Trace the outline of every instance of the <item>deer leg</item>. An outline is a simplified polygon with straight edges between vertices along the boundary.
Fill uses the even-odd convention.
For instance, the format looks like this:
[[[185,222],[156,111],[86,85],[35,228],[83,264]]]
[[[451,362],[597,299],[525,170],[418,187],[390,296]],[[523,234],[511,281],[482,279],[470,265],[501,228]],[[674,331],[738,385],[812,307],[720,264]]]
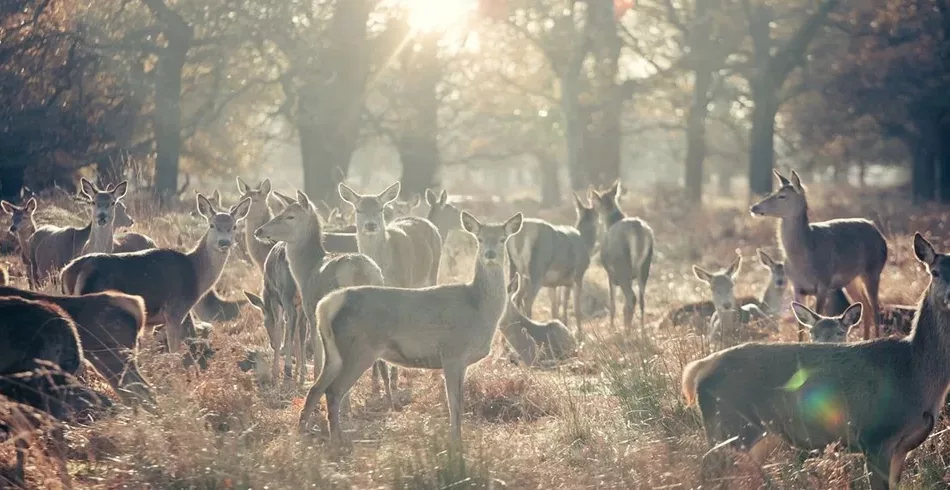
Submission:
[[[295,334],[292,338],[294,345],[294,356],[296,359],[299,374],[298,381],[301,385],[306,381],[307,377],[306,348],[306,337],[308,333],[308,326],[306,322],[301,320],[302,316],[298,314],[295,318],[295,322],[297,325],[295,329]],[[316,372],[316,365],[314,369]]]
[[[379,394],[381,389],[380,380],[386,378],[386,373],[384,372],[386,368],[385,364],[378,361],[373,364],[372,368],[371,379],[371,391],[374,396]]]
[[[170,353],[177,353],[182,340],[182,323],[184,319],[182,316],[167,311],[162,313],[163,317],[164,328],[166,335],[167,346]]]
[[[633,290],[632,284],[622,284],[620,288],[624,296],[624,305],[623,309],[624,325],[625,329],[629,332],[632,328],[633,318],[637,298]]]
[[[638,278],[638,291],[639,295],[638,298],[640,313],[640,319],[641,331],[645,329],[645,292],[647,277],[642,273]]]
[[[29,446],[24,437],[17,437],[15,444],[16,456],[16,466],[13,477],[13,481],[19,485],[25,484],[25,473],[26,453]]]
[[[551,318],[555,319],[559,318],[560,308],[560,303],[558,295],[557,286],[547,288],[549,292],[549,300],[551,304]]]
[[[890,473],[892,461],[896,455],[892,449],[888,448],[878,448],[876,451],[866,452],[866,468],[868,472],[870,486],[872,490],[888,490],[891,488],[892,474]]]
[[[348,352],[341,352],[341,359],[345,360],[334,380],[328,386],[326,391],[327,399],[327,416],[330,434],[331,444],[338,446],[343,442],[343,434],[340,422],[341,405],[349,404],[343,399],[348,399],[349,391],[363,373],[374,364],[376,354],[368,352],[354,352],[351,348]]]
[[[577,337],[581,340],[583,336],[582,325],[582,319],[581,302],[583,286],[583,277],[579,280],[575,280],[575,284],[573,290],[574,301],[573,303]],[[564,325],[567,325],[566,321]]]
[[[461,430],[463,403],[463,383],[467,367],[461,358],[447,363],[443,361],[443,368],[449,412],[450,424],[450,430],[451,440],[459,450],[462,446]]]
[[[612,331],[615,327],[615,292],[613,283],[608,272],[607,279],[607,288],[606,288],[608,299],[608,304],[610,319],[610,327]]]

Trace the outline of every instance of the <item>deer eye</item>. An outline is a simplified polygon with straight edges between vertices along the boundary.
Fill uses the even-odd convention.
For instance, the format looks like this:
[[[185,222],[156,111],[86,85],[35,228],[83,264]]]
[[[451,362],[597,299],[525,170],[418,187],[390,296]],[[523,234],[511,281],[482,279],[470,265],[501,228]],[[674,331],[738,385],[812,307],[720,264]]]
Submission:
[[[780,194],[776,196],[778,197],[776,198],[781,199],[786,199],[786,196],[784,194]]]
[[[932,269],[931,272],[932,277],[937,278],[941,277],[940,276],[940,274],[939,270],[936,269]]]
[[[293,220],[294,218],[294,216],[292,215],[289,215],[285,216],[285,219],[288,220]]]

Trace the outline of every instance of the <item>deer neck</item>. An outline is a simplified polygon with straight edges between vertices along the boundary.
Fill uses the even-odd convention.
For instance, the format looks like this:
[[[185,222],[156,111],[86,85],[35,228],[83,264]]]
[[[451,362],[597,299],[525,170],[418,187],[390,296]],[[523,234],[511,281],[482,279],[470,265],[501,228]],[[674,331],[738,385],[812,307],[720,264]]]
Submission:
[[[84,248],[84,253],[112,253],[114,248],[114,222],[111,221],[103,226],[96,226],[93,222],[91,225],[91,231],[86,245]]]
[[[935,298],[928,292],[920,303],[911,334],[907,337],[911,343],[913,353],[912,357],[928,379],[934,383],[934,388],[940,390],[935,396],[942,395],[950,382],[950,311],[934,304]]]
[[[614,208],[611,212],[604,217],[604,222],[605,228],[609,230],[612,225],[626,218],[626,216],[623,211],[618,208]]]
[[[812,248],[811,228],[807,210],[806,208],[792,216],[781,218],[778,229],[779,231],[779,239],[788,261],[793,264],[792,270],[800,270],[811,262]]]
[[[506,279],[503,267],[497,266],[489,267],[483,264],[481,260],[476,259],[475,271],[473,279],[468,285],[473,291],[479,314],[483,315],[490,328],[495,329],[505,313],[505,309],[509,302],[507,295]],[[503,263],[507,261],[507,257],[503,257]],[[479,250],[476,257],[481,255]]]
[[[597,237],[596,221],[583,221],[579,220],[575,226],[580,233],[583,242],[589,255],[591,253],[595,245]]]
[[[390,261],[388,244],[389,238],[389,233],[384,224],[380,233],[371,234],[366,233],[361,229],[357,231],[357,243],[359,252],[369,257],[374,260],[384,273],[384,279]]]
[[[780,287],[775,284],[771,277],[760,298],[760,301],[770,310],[769,313],[776,313],[782,310],[784,295],[784,287]]]
[[[216,284],[223,270],[230,253],[230,248],[223,252],[217,250],[209,240],[209,233],[206,232],[204,236],[197,246],[191,251],[185,254],[194,267],[197,284],[197,288],[200,296],[204,294]]]
[[[298,285],[301,295],[310,278],[322,267],[326,254],[322,241],[322,232],[318,219],[315,215],[308,218],[309,222],[303,224],[306,234],[300,239],[287,243],[287,255],[291,273]]]
[[[35,224],[31,219],[29,228],[19,227],[17,230],[16,236],[21,250],[28,250],[29,239],[36,230]]]
[[[245,243],[250,251],[254,245],[260,245],[253,236],[253,232],[258,228],[269,221],[273,218],[270,208],[268,206],[265,198],[259,201],[252,198],[252,203],[249,209],[248,214],[245,219]]]

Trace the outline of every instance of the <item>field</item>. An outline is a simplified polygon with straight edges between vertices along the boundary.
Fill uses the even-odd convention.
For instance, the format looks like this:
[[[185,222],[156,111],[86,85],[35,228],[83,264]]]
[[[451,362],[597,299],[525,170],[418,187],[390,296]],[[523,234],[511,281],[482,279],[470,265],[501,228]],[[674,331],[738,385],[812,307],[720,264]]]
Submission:
[[[179,357],[160,353],[155,339],[147,335],[139,355],[141,368],[159,392],[160,415],[121,409],[113,416],[67,431],[73,487],[95,489],[142,488],[164,489],[437,488],[577,489],[582,488],[698,488],[699,460],[707,449],[697,411],[684,405],[679,386],[681,367],[709,351],[696,331],[666,326],[661,320],[675,305],[707,298],[704,284],[692,278],[690,266],[695,263],[714,271],[728,265],[738,248],[744,258],[736,295],[758,294],[768,275],[754,256],[757,246],[777,252],[773,220],[749,216],[746,202],[719,200],[708,202],[702,215],[692,215],[677,204],[675,191],[659,189],[646,195],[632,191],[622,199],[627,213],[645,218],[656,231],[657,250],[646,295],[647,321],[643,334],[610,327],[606,314],[605,275],[599,263],[588,269],[583,302],[590,338],[577,358],[555,368],[529,370],[492,356],[471,368],[465,384],[464,458],[453,457],[446,449],[447,413],[441,373],[406,369],[398,391],[399,410],[390,412],[382,396],[371,393],[368,373],[352,392],[353,412],[343,423],[353,444],[350,452],[335,459],[322,439],[296,435],[297,416],[308,386],[296,386],[237,368],[248,348],[257,348],[269,359],[270,351],[259,313],[248,307],[238,320],[216,324],[210,340],[217,351],[206,371],[182,367]],[[847,199],[816,187],[809,193],[813,219],[862,215],[874,219],[888,238],[891,251],[882,284],[883,303],[908,304],[915,302],[928,280],[913,257],[910,238],[917,229],[929,237],[940,252],[948,250],[946,209],[916,208],[892,192],[849,190]],[[808,459],[780,446],[761,470],[740,458],[725,484],[729,488],[865,488],[863,460],[829,450]],[[950,425],[942,418],[932,438],[910,455],[903,488],[947,487]],[[166,246],[194,243],[204,226],[186,212],[157,217],[132,203],[129,210],[138,222],[134,227]],[[239,297],[242,289],[260,290],[261,275],[238,253],[233,253],[217,290],[229,297]],[[466,206],[479,217],[502,219],[519,210],[560,223],[574,222],[571,206],[541,213],[508,203],[495,204]],[[452,236],[447,247],[455,268],[443,267],[441,282],[466,280],[472,272],[471,248],[463,236]],[[40,445],[34,443],[27,472],[30,488],[62,488]],[[65,211],[52,212],[42,203],[38,221],[77,224],[85,219],[70,202],[59,202]],[[787,312],[775,340],[794,340],[794,322]],[[0,443],[0,467],[13,465],[13,443]],[[3,256],[20,285],[26,286],[17,256]],[[533,317],[548,318],[547,294],[541,293]]]

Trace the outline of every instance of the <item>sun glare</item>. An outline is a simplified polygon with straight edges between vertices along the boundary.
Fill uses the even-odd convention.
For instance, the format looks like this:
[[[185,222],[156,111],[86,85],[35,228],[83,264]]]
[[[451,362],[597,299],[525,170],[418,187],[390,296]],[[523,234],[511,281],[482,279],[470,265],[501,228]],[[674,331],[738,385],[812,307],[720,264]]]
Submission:
[[[452,27],[463,20],[466,16],[476,9],[476,0],[403,0],[409,9],[409,23],[412,28],[423,31],[444,30]]]

